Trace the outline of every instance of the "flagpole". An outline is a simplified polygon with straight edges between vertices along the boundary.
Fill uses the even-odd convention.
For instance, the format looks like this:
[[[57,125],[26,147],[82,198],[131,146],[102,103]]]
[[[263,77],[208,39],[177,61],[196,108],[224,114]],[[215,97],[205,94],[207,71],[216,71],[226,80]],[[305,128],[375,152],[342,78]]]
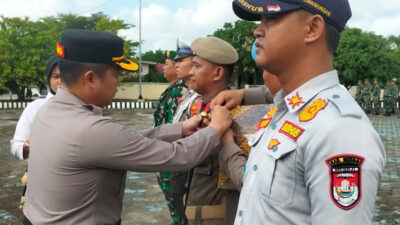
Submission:
[[[142,79],[142,54],[141,50],[142,46],[141,31],[141,0],[139,0],[139,94],[138,99],[143,99],[142,94],[142,85],[141,87]]]

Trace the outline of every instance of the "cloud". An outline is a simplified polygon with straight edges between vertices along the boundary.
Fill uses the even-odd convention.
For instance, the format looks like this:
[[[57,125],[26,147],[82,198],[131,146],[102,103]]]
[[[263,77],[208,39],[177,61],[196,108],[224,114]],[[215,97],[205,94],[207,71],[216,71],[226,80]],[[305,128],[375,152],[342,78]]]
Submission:
[[[400,10],[400,1],[386,0],[375,1],[369,0],[368,1],[362,0],[349,0],[352,9],[353,15],[348,24],[351,27],[357,27],[362,29],[366,31],[372,31],[377,34],[386,36],[393,35],[400,35],[400,16],[398,13]]]
[[[142,40],[144,40],[143,48],[145,52],[146,50],[167,49],[176,49],[176,39],[180,38],[189,45],[195,38],[212,34],[216,29],[221,28],[225,22],[232,22],[236,20],[236,16],[232,13],[231,6],[231,1],[221,0],[203,0],[201,1],[193,1],[184,8],[179,8],[175,11],[159,4],[150,4],[148,7],[142,8]],[[138,22],[139,18],[138,7],[124,10],[119,16],[128,22],[136,25],[136,27],[128,31],[124,31],[119,33],[132,40],[138,41]]]
[[[50,16],[56,15],[60,10],[67,7],[69,1],[65,0],[53,1],[55,0],[41,0],[21,1],[17,1],[7,1],[7,3],[3,2],[2,6],[0,8],[0,15],[8,17],[28,17],[35,20],[41,17]]]

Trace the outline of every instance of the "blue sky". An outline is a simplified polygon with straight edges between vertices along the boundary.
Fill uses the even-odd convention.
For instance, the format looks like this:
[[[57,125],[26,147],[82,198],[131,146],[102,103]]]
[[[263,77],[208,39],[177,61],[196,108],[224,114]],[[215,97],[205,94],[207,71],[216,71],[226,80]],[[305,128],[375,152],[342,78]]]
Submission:
[[[217,29],[222,27],[225,22],[233,22],[238,19],[231,10],[231,0],[142,0],[142,39],[144,40],[143,51],[161,49],[176,49],[176,39],[179,38],[188,44],[196,38],[205,36],[211,34]],[[136,25],[136,27],[126,31],[121,32],[120,35],[131,40],[137,41],[139,39],[138,30],[138,16],[139,0],[19,0],[0,0],[1,5],[0,10],[0,14],[11,17],[14,16],[27,16],[34,20],[42,17],[54,15],[58,13],[73,13],[81,15],[87,15],[101,11],[113,18],[123,19],[126,22]],[[367,31],[372,31],[378,34],[386,36],[391,35],[400,35],[400,1],[396,0],[381,0],[377,1],[369,0],[349,0],[352,9],[353,15],[348,24],[351,27],[358,27]]]

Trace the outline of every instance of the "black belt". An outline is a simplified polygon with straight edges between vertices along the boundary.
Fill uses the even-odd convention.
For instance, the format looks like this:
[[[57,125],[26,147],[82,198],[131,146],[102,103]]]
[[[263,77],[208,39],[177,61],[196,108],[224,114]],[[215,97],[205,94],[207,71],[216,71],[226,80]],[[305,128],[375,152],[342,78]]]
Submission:
[[[23,224],[24,225],[34,225],[28,220],[30,219],[27,219],[24,215]],[[121,219],[115,224],[116,225],[121,225]]]

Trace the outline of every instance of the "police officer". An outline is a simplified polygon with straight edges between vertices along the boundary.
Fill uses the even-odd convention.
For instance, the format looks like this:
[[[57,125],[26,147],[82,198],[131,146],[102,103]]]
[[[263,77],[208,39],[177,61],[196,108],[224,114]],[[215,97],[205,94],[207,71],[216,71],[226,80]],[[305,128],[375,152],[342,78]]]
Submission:
[[[241,18],[248,20],[262,20],[253,33],[258,38],[256,64],[276,75],[282,85],[282,89],[271,99],[265,88],[221,92],[212,105],[224,105],[229,108],[241,102],[264,103],[273,101],[277,108],[275,114],[268,118],[269,123],[261,128],[249,142],[252,147],[250,155],[244,170],[245,171],[235,224],[253,225],[286,224],[370,224],[374,213],[374,207],[378,184],[385,164],[385,151],[379,136],[364,113],[347,91],[340,87],[337,71],[333,70],[332,59],[339,37],[339,32],[343,30],[347,21],[352,16],[348,0],[331,1],[325,0],[258,1],[234,0],[233,5],[234,12]],[[231,157],[228,163],[235,165],[235,155],[237,149],[232,148]],[[240,166],[231,168],[240,171]],[[286,52],[291,52],[289,57]]]
[[[211,117],[211,122],[209,126],[184,139],[178,139],[191,134],[199,127],[200,117],[195,117],[182,123],[166,125],[142,132],[135,132],[120,125],[108,117],[104,117],[102,109],[111,103],[119,84],[119,73],[121,69],[132,71],[137,69],[137,65],[123,56],[123,40],[115,35],[99,32],[75,29],[62,31],[60,40],[57,44],[57,55],[62,58],[59,64],[62,83],[55,96],[46,103],[37,114],[31,129],[31,152],[28,167],[30,173],[24,211],[24,224],[120,224],[126,170],[147,171],[172,171],[187,170],[203,160],[211,153],[216,153],[220,135],[230,126],[230,113],[221,107],[214,110]]]
[[[218,188],[218,179],[220,170],[218,159],[218,154],[209,157],[195,167],[190,175],[191,182],[189,186],[188,205],[186,209],[186,214],[190,224],[197,225],[232,225],[235,217],[239,195],[238,189],[224,190]],[[203,111],[207,111],[207,104],[220,92],[227,89],[234,68],[234,64],[238,59],[238,55],[236,51],[228,42],[216,37],[208,37],[206,38],[198,38],[192,42],[190,47],[194,53],[192,61],[192,67],[189,73],[189,79],[192,83],[193,90],[202,96],[195,102],[191,105],[191,116],[198,114]]]
[[[374,81],[374,85],[372,91],[372,96],[371,94],[372,100],[373,112],[375,115],[379,115],[379,113],[381,106],[380,97],[381,89],[377,79],[375,77]]]

